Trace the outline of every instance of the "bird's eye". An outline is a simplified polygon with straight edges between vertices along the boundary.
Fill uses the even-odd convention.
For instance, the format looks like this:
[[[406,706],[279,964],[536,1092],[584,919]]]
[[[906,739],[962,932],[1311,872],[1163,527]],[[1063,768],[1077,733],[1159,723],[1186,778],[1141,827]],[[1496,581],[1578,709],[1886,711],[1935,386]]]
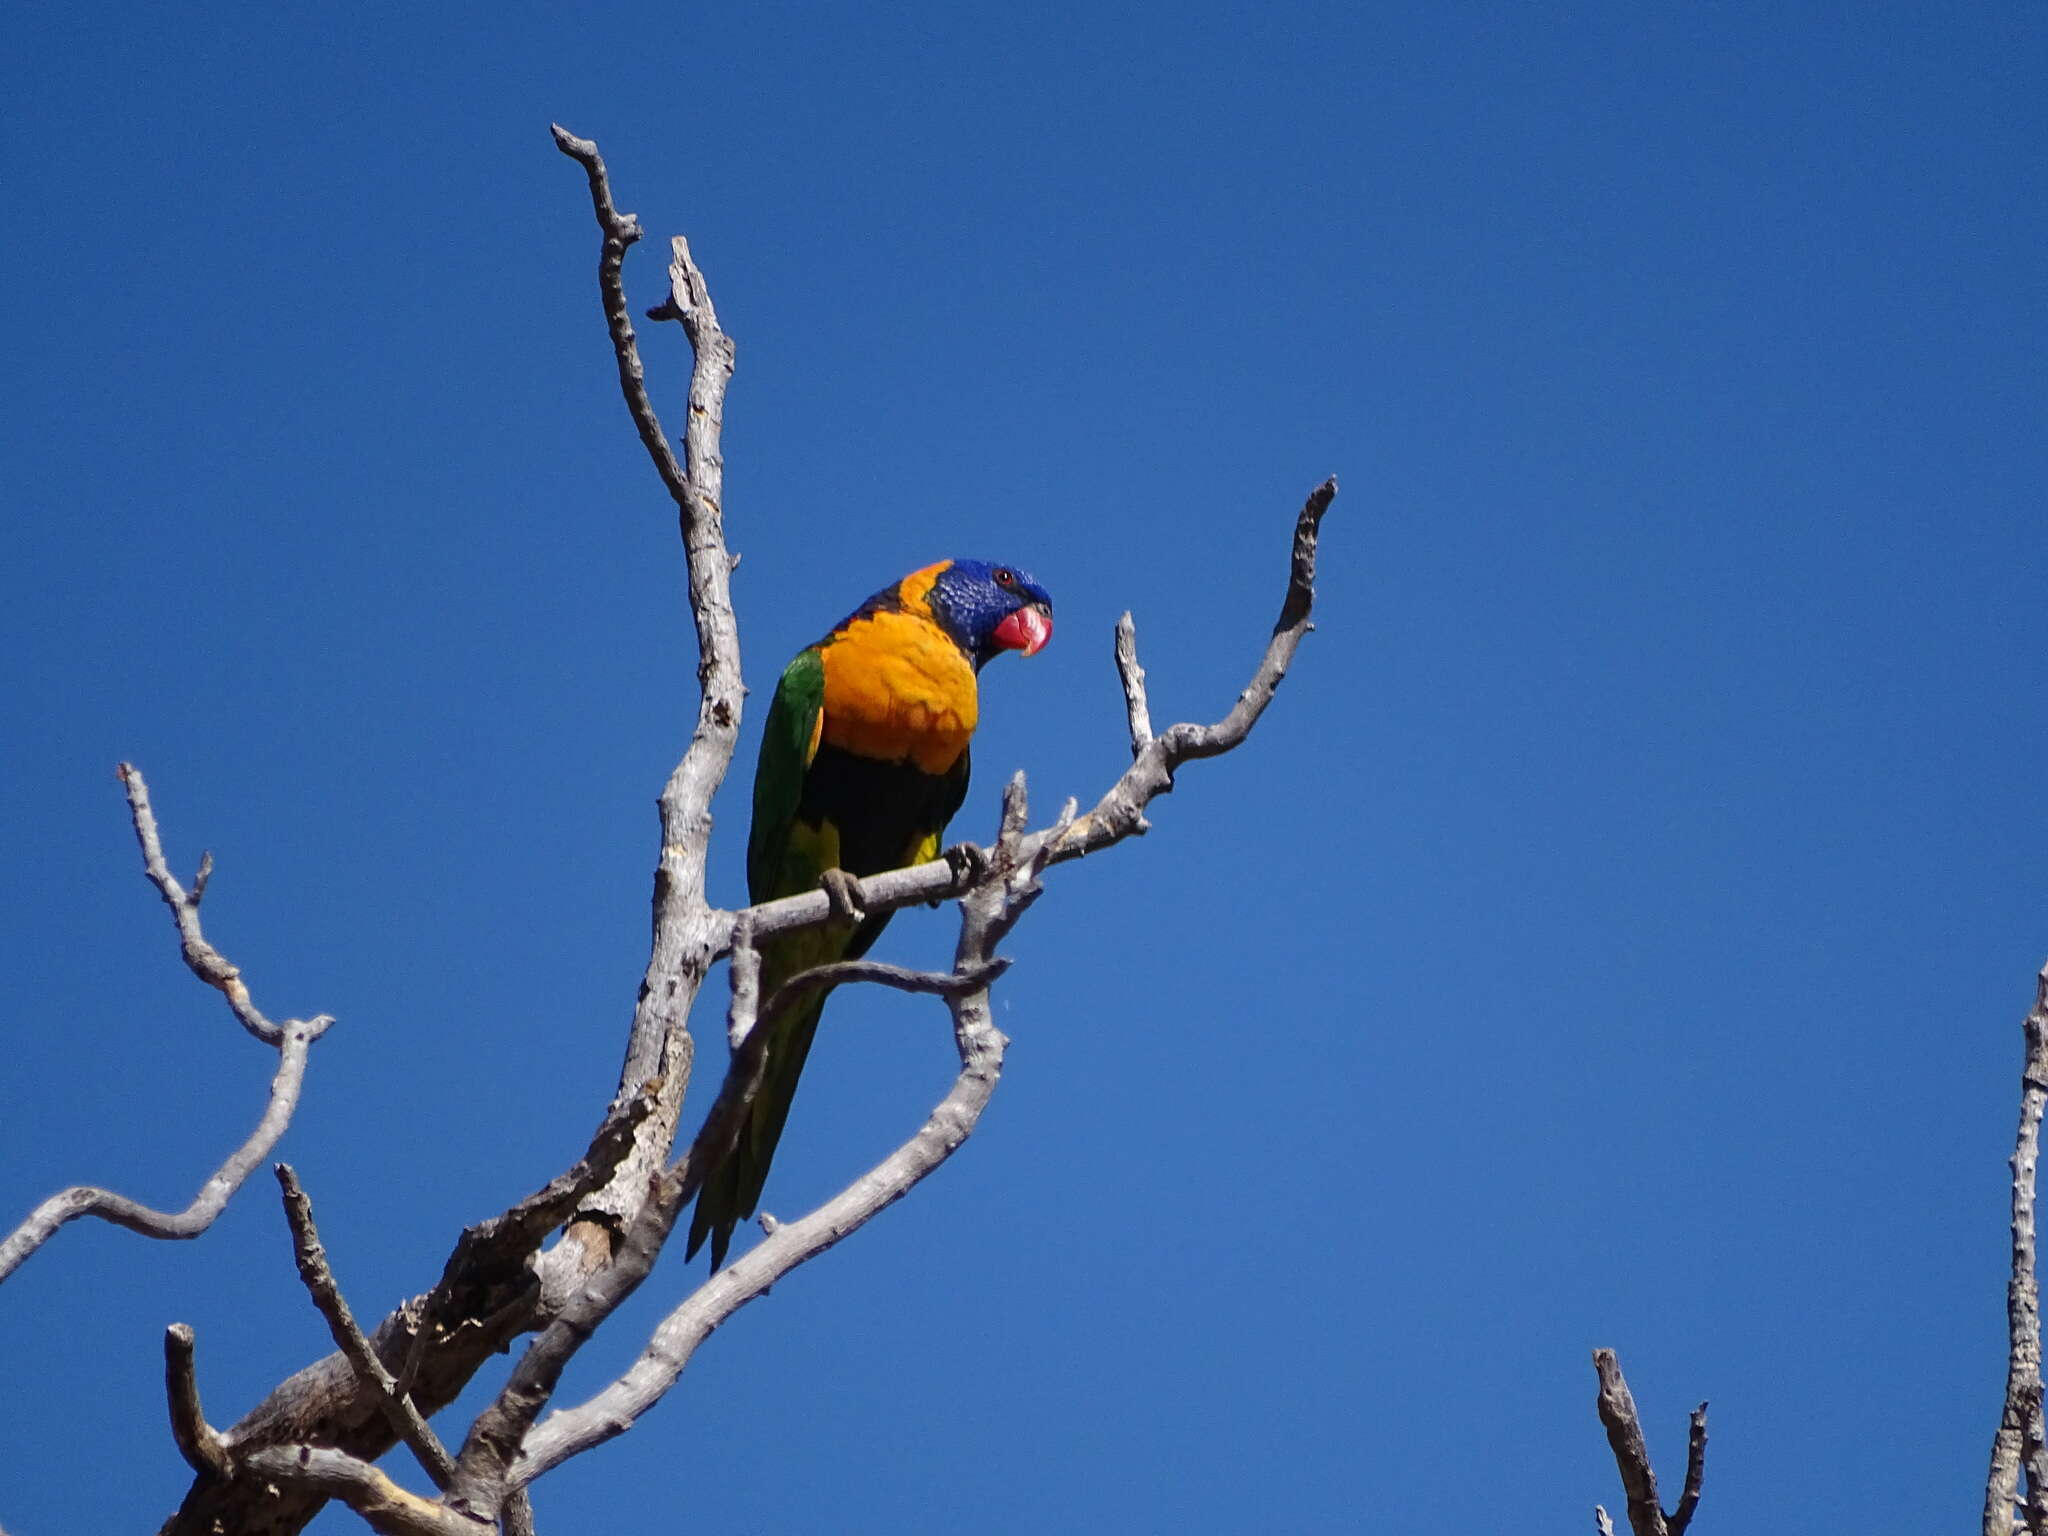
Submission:
[[[998,568],[993,574],[994,581],[1000,586],[1006,588],[1012,587],[1017,583],[1013,572],[1006,568]]]

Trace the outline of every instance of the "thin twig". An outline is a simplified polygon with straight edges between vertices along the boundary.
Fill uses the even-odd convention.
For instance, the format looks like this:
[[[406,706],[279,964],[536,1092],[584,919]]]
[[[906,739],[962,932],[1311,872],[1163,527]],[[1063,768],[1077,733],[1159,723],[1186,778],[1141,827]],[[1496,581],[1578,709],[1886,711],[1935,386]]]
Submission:
[[[172,1433],[175,1444],[186,1462],[202,1477],[224,1481],[233,1476],[234,1465],[222,1437],[206,1422],[196,1379],[194,1330],[185,1323],[174,1323],[165,1332],[166,1388]]]
[[[2038,974],[2035,1004],[2023,1023],[2025,1047],[2019,1122],[2011,1164],[2011,1257],[2007,1299],[2009,1352],[2005,1397],[1987,1479],[1982,1528],[1986,1536],[2011,1536],[2014,1506],[2023,1504],[2027,1530],[2035,1536],[2048,1529],[2048,1470],[2041,1466],[2043,1382],[2040,1308],[2036,1261],[2035,1204],[2040,1130],[2048,1093],[2048,966]],[[2027,1474],[2024,1501],[2019,1493],[2023,1463]]]
[[[331,1336],[364,1381],[369,1384],[394,1432],[405,1442],[438,1488],[445,1490],[452,1479],[453,1463],[444,1446],[410,1399],[397,1391],[395,1381],[362,1333],[332,1273],[313,1218],[311,1204],[290,1164],[280,1163],[275,1167],[292,1236],[297,1269],[314,1303],[329,1326]]]
[[[275,1046],[282,1030],[255,1007],[239,970],[205,939],[198,916],[199,897],[212,873],[211,854],[204,857],[189,896],[169,870],[145,781],[139,770],[124,761],[116,770],[125,787],[135,833],[143,855],[145,872],[171,912],[180,935],[182,955],[189,969],[205,984],[221,992],[238,1021],[253,1036]]]

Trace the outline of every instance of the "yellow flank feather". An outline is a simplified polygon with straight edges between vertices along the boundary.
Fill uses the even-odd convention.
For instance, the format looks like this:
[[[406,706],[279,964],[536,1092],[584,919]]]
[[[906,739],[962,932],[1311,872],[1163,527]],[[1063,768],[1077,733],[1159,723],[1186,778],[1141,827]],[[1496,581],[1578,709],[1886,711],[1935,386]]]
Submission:
[[[978,720],[978,694],[974,668],[955,642],[931,620],[912,612],[884,610],[853,620],[824,647],[823,740],[848,752],[883,761],[910,761],[925,773],[940,775],[951,769],[968,743]],[[903,599],[921,605],[939,566],[903,581]]]
[[[790,872],[777,882],[776,890],[788,893],[811,889],[817,882],[817,872],[840,867],[840,839],[837,827],[828,820],[817,824],[796,820],[791,827],[782,867]]]

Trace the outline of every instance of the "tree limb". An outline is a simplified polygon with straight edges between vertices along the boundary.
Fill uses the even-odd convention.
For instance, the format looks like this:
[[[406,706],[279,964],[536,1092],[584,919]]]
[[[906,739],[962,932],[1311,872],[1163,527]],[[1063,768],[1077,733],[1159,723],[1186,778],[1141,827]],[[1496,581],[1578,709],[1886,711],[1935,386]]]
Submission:
[[[1600,1385],[1597,1406],[1626,1493],[1628,1521],[1634,1536],[1682,1536],[1698,1504],[1703,1477],[1707,1404],[1701,1402],[1691,1415],[1687,1472],[1679,1509],[1667,1519],[1659,1503],[1657,1483],[1632,1395],[1612,1349],[1596,1349],[1592,1354]],[[1596,1516],[1603,1530],[1611,1529],[1605,1510],[1596,1504]]]
[[[519,1477],[513,1470],[532,1424],[549,1400],[569,1360],[650,1272],[677,1220],[710,1172],[729,1155],[758,1082],[774,1019],[815,987],[861,981],[945,996],[972,989],[985,990],[1006,966],[997,960],[950,975],[906,971],[899,967],[848,962],[813,968],[780,986],[755,1020],[748,1019],[752,947],[748,944],[735,971],[732,1029],[740,1039],[720,1093],[688,1152],[673,1166],[626,1236],[615,1262],[574,1296],[527,1349],[498,1398],[474,1423],[460,1457],[450,1499],[487,1513],[539,1473]]]
[[[194,1239],[209,1228],[258,1163],[266,1158],[289,1124],[299,1101],[311,1046],[334,1021],[327,1015],[273,1023],[255,1008],[238,969],[205,940],[198,918],[199,900],[212,870],[211,854],[205,856],[189,894],[170,873],[143,775],[130,764],[119,765],[146,874],[174,916],[186,964],[200,980],[222,992],[243,1028],[278,1051],[279,1059],[263,1112],[254,1131],[204,1183],[186,1208],[177,1212],[160,1212],[102,1187],[75,1185],[44,1200],[0,1244],[0,1284],[65,1224],[85,1216],[96,1217],[148,1237],[170,1240]]]
[[[540,1324],[609,1263],[670,1157],[694,1055],[686,1018],[731,922],[714,920],[704,883],[711,801],[729,766],[737,738],[743,693],[722,520],[721,414],[735,355],[685,243],[674,242],[669,297],[657,317],[680,319],[695,352],[683,456],[676,458],[649,397],[621,277],[624,254],[643,235],[637,218],[617,209],[598,147],[556,126],[556,147],[584,168],[600,233],[599,294],[629,415],[679,515],[699,647],[700,705],[690,743],[659,796],[661,842],[653,895],[653,939],[607,1124],[644,1096],[652,1109],[632,1118],[633,1142],[598,1188],[581,1190],[562,1239],[515,1276],[472,1269],[477,1254],[458,1248],[434,1297],[458,1297],[454,1334],[420,1346],[424,1357],[399,1373],[423,1414],[445,1407],[491,1354]],[[368,1388],[338,1352],[290,1377],[229,1433],[237,1445],[316,1441],[371,1458],[390,1448],[389,1427]],[[259,1507],[239,1481],[226,1493],[195,1484],[167,1536],[207,1536],[216,1520],[229,1529],[258,1517],[279,1535],[302,1528],[323,1496],[267,1496]],[[370,1337],[376,1349],[411,1337],[438,1303],[417,1298],[388,1315]],[[500,1235],[523,1238],[523,1225]]]
[[[250,1455],[242,1462],[242,1481],[269,1490],[267,1498],[275,1504],[282,1489],[311,1496],[315,1506],[329,1498],[341,1499],[381,1536],[486,1536],[494,1526],[405,1490],[376,1467],[342,1451],[305,1444],[271,1446]]]
[[[622,391],[636,430],[677,510],[699,649],[700,709],[690,743],[660,794],[661,850],[655,878],[652,945],[617,1090],[621,1100],[658,1077],[664,1084],[661,1112],[649,1122],[634,1155],[589,1203],[592,1220],[579,1222],[542,1264],[544,1286],[557,1301],[610,1258],[611,1238],[631,1222],[672,1146],[692,1058],[686,1019],[714,955],[705,880],[711,802],[728,769],[737,740],[743,696],[737,626],[728,589],[732,564],[723,531],[721,431],[725,393],[733,371],[736,348],[719,325],[705,280],[680,237],[672,242],[669,299],[651,314],[681,321],[694,354],[682,457],[673,451],[649,396],[622,281],[623,254],[643,234],[636,216],[618,212],[598,147],[558,126],[551,129],[558,149],[584,167],[601,236],[599,288]]]
[[[1036,895],[1037,867],[1020,857],[1025,789],[1021,773],[1006,788],[1003,831],[997,842],[997,878],[981,885],[963,901],[963,927],[951,978],[899,973],[859,978],[947,994],[961,1066],[954,1085],[915,1135],[835,1197],[799,1220],[776,1223],[759,1244],[711,1277],[663,1320],[628,1372],[578,1407],[557,1412],[535,1431],[509,1471],[513,1486],[526,1486],[562,1461],[624,1432],[672,1387],[701,1342],[736,1311],[803,1263],[834,1245],[902,1196],[947,1159],[971,1134],[999,1079],[1007,1039],[993,1026],[987,990],[1001,967],[993,948],[1014,918]],[[671,1172],[658,1206],[674,1214],[684,1208],[703,1176],[695,1150]],[[765,1039],[769,1031],[757,1027],[749,1039]]]
[[[454,1465],[446,1450],[409,1397],[397,1390],[395,1381],[361,1331],[333,1275],[315,1225],[310,1202],[290,1164],[281,1163],[275,1166],[293,1239],[295,1261],[302,1280],[336,1343],[364,1381],[371,1386],[394,1433],[407,1444],[439,1489],[447,1489]]]
[[[2007,1294],[2009,1349],[2005,1399],[1988,1474],[1982,1526],[1985,1536],[2012,1536],[2015,1507],[2023,1508],[2025,1529],[2034,1536],[2048,1530],[2048,1454],[2044,1451],[2041,1325],[2036,1256],[2035,1203],[2040,1130],[2048,1093],[2048,966],[2038,975],[2035,1004],[2023,1023],[2025,1046],[2020,1113],[2011,1170],[2011,1260]],[[2026,1494],[2019,1496],[2022,1467],[2026,1472]]]
[[[196,1379],[194,1330],[185,1323],[173,1323],[165,1332],[166,1389],[174,1443],[188,1464],[204,1479],[225,1479],[233,1475],[233,1464],[221,1436],[206,1422]]]
[[[633,1150],[640,1125],[655,1111],[661,1087],[657,1082],[644,1095],[610,1111],[582,1161],[504,1213],[467,1229],[458,1240],[434,1291],[401,1304],[370,1335],[371,1350],[382,1360],[405,1360],[394,1388],[404,1390],[425,1417],[449,1405],[481,1367],[536,1325],[540,1296],[533,1265],[538,1248],[590,1191],[605,1184]],[[224,1435],[231,1447],[245,1454],[265,1446],[321,1442],[371,1461],[398,1443],[376,1393],[340,1351],[294,1374]],[[227,1484],[200,1478],[164,1529],[168,1536],[209,1536],[214,1530],[284,1532],[299,1530],[326,1497],[304,1483],[272,1494],[245,1479]]]

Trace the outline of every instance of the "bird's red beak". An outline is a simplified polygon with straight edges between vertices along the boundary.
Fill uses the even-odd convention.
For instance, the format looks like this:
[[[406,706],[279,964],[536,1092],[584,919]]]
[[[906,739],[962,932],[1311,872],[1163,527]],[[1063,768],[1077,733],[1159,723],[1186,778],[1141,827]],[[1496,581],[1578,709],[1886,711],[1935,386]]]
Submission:
[[[992,637],[1001,648],[1017,650],[1026,656],[1031,656],[1044,647],[1052,635],[1052,620],[1050,612],[1043,604],[1033,603],[1021,607],[1005,617],[994,629]]]

